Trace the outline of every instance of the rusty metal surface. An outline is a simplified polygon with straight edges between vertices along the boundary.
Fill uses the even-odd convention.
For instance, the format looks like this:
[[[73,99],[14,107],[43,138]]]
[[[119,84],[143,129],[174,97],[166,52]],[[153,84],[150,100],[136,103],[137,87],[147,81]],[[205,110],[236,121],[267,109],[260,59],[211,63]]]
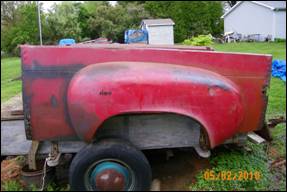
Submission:
[[[90,141],[96,130],[104,120],[118,113],[129,112],[172,112],[187,115],[199,121],[206,130],[212,147],[222,143],[226,139],[237,133],[241,133],[260,129],[264,121],[264,112],[266,108],[267,102],[264,90],[269,83],[272,56],[268,55],[225,53],[205,50],[197,50],[185,48],[133,46],[115,45],[98,45],[96,46],[75,46],[67,47],[45,46],[40,47],[34,46],[21,46],[22,59],[24,112],[27,118],[31,116],[30,125],[26,124],[27,134],[31,138],[39,140],[54,139],[76,136],[82,136],[86,141]],[[88,118],[87,125],[77,125],[82,121],[75,119],[75,116]],[[101,64],[106,62],[121,62],[113,66]],[[101,82],[97,84],[88,80],[89,76]],[[130,68],[139,74],[135,75],[129,72]],[[202,78],[198,73],[207,75],[207,78]],[[74,74],[77,73],[85,75],[81,77]],[[81,99],[81,95],[85,95],[85,100]],[[79,130],[81,126],[88,130]],[[85,117],[81,114],[91,114]],[[83,84],[76,83],[82,80]],[[134,61],[134,65],[128,63]],[[144,63],[156,63],[149,65]],[[77,101],[81,105],[75,105]]]

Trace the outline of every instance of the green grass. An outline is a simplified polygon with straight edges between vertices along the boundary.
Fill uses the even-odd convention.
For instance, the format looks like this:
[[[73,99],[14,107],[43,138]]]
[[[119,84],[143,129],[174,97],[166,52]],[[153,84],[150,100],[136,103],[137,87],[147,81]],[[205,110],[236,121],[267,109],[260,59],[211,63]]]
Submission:
[[[14,96],[21,92],[22,88],[21,80],[16,80],[12,81],[12,79],[19,77],[21,75],[21,71],[20,60],[19,58],[13,57],[14,58],[9,58],[1,59],[1,103],[5,102],[6,101],[13,96]]]
[[[32,191],[37,191],[41,190],[33,184],[31,184],[27,187],[25,187],[25,190],[18,180],[9,180],[5,182],[3,182],[2,187],[1,185],[3,191],[25,191],[23,190]],[[68,184],[65,186],[58,186],[57,184],[53,183],[49,183],[45,189],[45,191],[69,191],[70,189],[69,185]]]
[[[197,181],[194,185],[190,185],[190,190],[217,190],[221,191],[246,190],[266,190],[269,184],[268,179],[270,178],[270,174],[268,170],[268,165],[266,155],[264,152],[264,146],[248,143],[248,147],[253,151],[248,152],[242,148],[229,147],[228,149],[221,147],[218,148],[213,151],[213,155],[210,162],[213,167],[210,171],[213,171],[216,176],[224,171],[230,171],[230,178],[224,177],[216,179],[209,178],[204,178],[204,172],[208,170],[205,170],[197,175]],[[257,181],[254,177],[245,178],[247,179],[240,178],[240,171],[244,172],[245,171],[249,173],[252,172],[252,174],[256,172],[260,173],[260,177]]]
[[[236,52],[254,53],[263,54],[271,54],[273,57],[273,59],[281,59],[286,60],[286,43],[284,42],[277,43],[273,42],[255,42],[251,43],[245,42],[241,42],[237,43],[233,43],[219,44],[214,44],[210,47],[212,47],[217,51]]]
[[[286,116],[286,83],[283,81],[277,78],[271,78],[270,86],[268,92],[268,104],[266,116],[267,119],[272,118],[279,116]]]
[[[7,181],[2,184],[2,181],[1,184],[1,192],[2,190],[5,191],[22,191],[24,190],[20,183],[16,180],[11,180]]]

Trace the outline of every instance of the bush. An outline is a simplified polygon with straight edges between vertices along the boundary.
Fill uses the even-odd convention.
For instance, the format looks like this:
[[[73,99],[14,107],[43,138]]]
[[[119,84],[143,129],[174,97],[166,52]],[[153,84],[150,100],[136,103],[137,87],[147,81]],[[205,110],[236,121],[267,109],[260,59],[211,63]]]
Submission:
[[[286,39],[279,38],[275,38],[274,41],[275,42],[286,42]]]
[[[212,35],[210,34],[208,35],[200,35],[196,37],[191,37],[193,38],[184,40],[183,44],[186,45],[201,46],[208,46],[212,44],[213,43],[212,40]]]

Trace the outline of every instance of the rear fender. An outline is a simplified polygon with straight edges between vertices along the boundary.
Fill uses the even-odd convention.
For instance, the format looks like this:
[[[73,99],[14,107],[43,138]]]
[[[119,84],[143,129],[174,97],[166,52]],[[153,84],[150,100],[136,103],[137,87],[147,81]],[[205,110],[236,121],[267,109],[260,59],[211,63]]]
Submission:
[[[70,82],[67,95],[68,111],[74,129],[79,137],[88,142],[92,141],[97,130],[105,120],[117,115],[131,113],[174,113],[191,117],[200,123],[208,134],[210,145],[212,148],[219,144],[223,143],[225,139],[232,137],[238,130],[244,117],[241,97],[239,88],[230,80],[216,73],[207,70],[194,67],[157,63],[133,62],[110,62],[108,63],[101,63],[87,66],[76,73]]]

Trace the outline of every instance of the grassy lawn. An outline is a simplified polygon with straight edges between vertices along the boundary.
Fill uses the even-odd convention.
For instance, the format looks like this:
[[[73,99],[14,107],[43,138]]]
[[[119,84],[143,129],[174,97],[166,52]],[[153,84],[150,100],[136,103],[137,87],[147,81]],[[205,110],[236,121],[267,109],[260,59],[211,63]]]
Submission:
[[[249,172],[260,171],[260,179],[256,180],[232,181],[221,180],[219,181],[207,181],[204,177],[204,169],[199,175],[198,173],[196,182],[189,185],[189,190],[274,190],[286,190],[286,167],[275,169],[270,169],[270,162],[280,159],[286,159],[286,124],[279,124],[273,129],[271,131],[274,140],[268,144],[256,145],[248,142],[247,147],[251,150],[247,150],[242,148],[230,148],[220,147],[214,150],[210,159],[210,161],[213,166],[211,170],[218,174],[221,171],[230,171],[234,174],[245,170]],[[274,59],[282,59],[286,60],[286,43],[232,43],[228,44],[215,44],[212,46],[216,51],[237,52],[272,54]],[[1,59],[1,103],[6,100],[15,95],[21,91],[21,80],[11,81],[11,80],[20,76],[20,62],[19,58],[8,58],[6,59]],[[272,78],[268,95],[269,95],[266,119],[282,116],[286,117],[286,84],[282,81],[276,78]],[[270,149],[274,150],[271,155]]]
[[[1,103],[5,102],[6,101],[13,96],[21,92],[22,88],[21,80],[12,80],[20,76],[21,74],[20,58],[14,57],[13,58],[9,58],[1,59]]]
[[[256,53],[261,54],[269,54],[273,55],[273,59],[281,59],[286,60],[286,43],[284,42],[277,43],[273,42],[265,42],[255,43],[242,42],[238,43],[234,43],[220,44],[215,44],[211,46],[217,51],[236,52]]]

